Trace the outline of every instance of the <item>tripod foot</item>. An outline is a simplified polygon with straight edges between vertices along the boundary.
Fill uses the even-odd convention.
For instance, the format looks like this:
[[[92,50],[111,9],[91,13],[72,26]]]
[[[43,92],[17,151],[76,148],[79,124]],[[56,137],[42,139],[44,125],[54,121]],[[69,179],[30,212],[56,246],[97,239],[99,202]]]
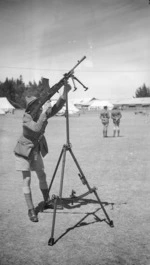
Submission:
[[[50,246],[53,246],[54,244],[54,238],[50,238],[48,242],[49,247]]]
[[[114,227],[114,224],[112,220],[111,219],[109,225],[110,223],[110,227]]]

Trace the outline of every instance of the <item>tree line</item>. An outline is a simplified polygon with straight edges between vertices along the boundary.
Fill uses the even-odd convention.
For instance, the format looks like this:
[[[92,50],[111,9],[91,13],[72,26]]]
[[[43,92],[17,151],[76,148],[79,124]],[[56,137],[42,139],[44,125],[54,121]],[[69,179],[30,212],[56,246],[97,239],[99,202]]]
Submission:
[[[47,89],[43,87],[42,82],[42,77],[41,79],[37,84],[34,80],[34,82],[29,82],[27,85],[24,83],[22,75],[20,75],[20,77],[15,80],[13,78],[11,79],[5,78],[7,79],[3,82],[0,81],[0,97],[6,97],[11,104],[16,108],[24,109],[26,106],[26,99],[25,101],[26,96],[34,96],[39,97],[43,96],[47,94]]]
[[[38,97],[40,97],[46,95],[48,91],[47,90],[47,89],[43,87],[42,82],[42,77],[41,79],[37,84],[34,80],[34,82],[29,82],[26,86],[23,80],[23,78],[20,74],[20,77],[15,80],[13,78],[11,79],[5,78],[7,79],[3,82],[0,81],[0,97],[6,97],[11,104],[16,108],[22,108],[22,109],[26,107],[26,102],[25,100],[26,96],[30,96],[32,95]],[[137,98],[142,97],[150,97],[150,88],[143,84],[142,86],[136,89],[134,98],[135,97]]]
[[[136,98],[143,97],[150,97],[150,88],[149,88],[145,86],[147,85],[143,84],[144,85],[136,89],[135,96]]]

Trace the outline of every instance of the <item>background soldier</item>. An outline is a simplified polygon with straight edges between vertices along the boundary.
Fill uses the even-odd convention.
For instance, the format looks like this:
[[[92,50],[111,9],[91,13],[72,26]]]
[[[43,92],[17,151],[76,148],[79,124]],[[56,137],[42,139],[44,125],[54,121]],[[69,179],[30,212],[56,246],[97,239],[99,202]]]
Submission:
[[[114,128],[113,131],[113,135],[115,138],[117,132],[117,134],[118,138],[120,134],[120,130],[119,126],[120,124],[120,120],[122,116],[122,115],[119,109],[115,106],[112,110],[111,114],[111,118],[113,119]]]
[[[104,106],[104,108],[101,112],[100,114],[100,118],[102,122],[103,126],[103,137],[107,137],[107,131],[109,123],[110,116],[109,113],[107,106]]]

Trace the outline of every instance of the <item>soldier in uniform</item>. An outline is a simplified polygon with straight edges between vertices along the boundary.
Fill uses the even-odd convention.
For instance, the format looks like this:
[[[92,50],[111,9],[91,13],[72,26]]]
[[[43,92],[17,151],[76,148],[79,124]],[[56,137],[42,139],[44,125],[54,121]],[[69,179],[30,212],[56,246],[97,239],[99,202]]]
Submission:
[[[38,103],[38,99],[32,96],[26,98],[27,106],[25,113],[23,117],[23,134],[19,139],[14,150],[16,161],[16,170],[21,171],[23,178],[23,191],[28,210],[28,214],[29,218],[32,222],[38,222],[38,217],[35,211],[33,202],[32,198],[31,185],[31,171],[35,171],[39,180],[39,187],[43,195],[45,208],[52,208],[53,206],[50,199],[47,181],[42,157],[44,157],[48,152],[48,148],[46,140],[44,135],[45,129],[48,123],[48,119],[55,115],[63,106],[66,100],[66,96],[68,92],[71,88],[69,84],[66,83],[64,87],[63,93],[53,107],[48,107],[39,109],[37,113],[36,117],[33,121],[32,115],[30,115],[30,110]]]
[[[107,106],[104,106],[104,107],[100,114],[100,118],[103,125],[103,137],[107,137],[107,133],[109,122],[110,117],[109,112]]]
[[[117,132],[117,135],[119,138],[120,134],[120,127],[119,129],[120,124],[120,120],[122,116],[122,115],[119,109],[115,106],[114,106],[111,112],[111,117],[113,121],[114,126],[113,131],[113,135],[115,138]]]

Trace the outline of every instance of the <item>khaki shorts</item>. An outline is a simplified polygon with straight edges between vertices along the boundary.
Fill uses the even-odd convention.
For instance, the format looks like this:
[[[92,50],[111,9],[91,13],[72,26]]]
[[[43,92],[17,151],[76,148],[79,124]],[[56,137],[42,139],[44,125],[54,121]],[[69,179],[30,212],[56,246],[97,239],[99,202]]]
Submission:
[[[109,123],[108,121],[103,121],[102,124],[106,127],[108,127]]]
[[[120,120],[113,120],[113,122],[115,126],[119,126],[120,122]]]
[[[40,153],[38,151],[38,153],[36,152],[32,158],[31,160],[28,160],[20,156],[15,155],[15,160],[16,170],[19,171],[41,171],[39,170],[44,169],[44,165],[43,160]]]

